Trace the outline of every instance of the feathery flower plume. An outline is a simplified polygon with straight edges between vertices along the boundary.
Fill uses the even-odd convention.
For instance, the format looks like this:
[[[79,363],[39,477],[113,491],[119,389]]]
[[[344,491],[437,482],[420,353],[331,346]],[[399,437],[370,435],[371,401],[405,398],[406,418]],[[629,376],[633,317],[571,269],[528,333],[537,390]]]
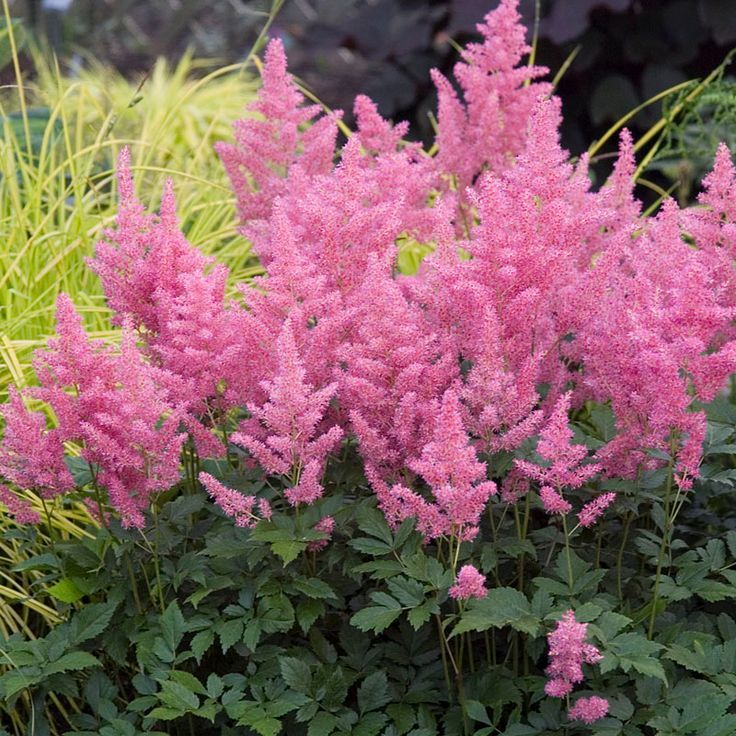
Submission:
[[[604,512],[614,501],[617,493],[609,492],[600,495],[593,500],[584,505],[578,515],[578,519],[581,526],[586,527],[592,527]]]
[[[335,522],[334,518],[330,516],[325,516],[314,526],[314,531],[322,533],[326,535],[325,539],[318,540],[311,542],[307,546],[308,551],[319,551],[327,547],[334,531],[335,526]]]
[[[322,117],[320,105],[304,105],[304,97],[288,73],[286,57],[281,39],[273,39],[267,46],[262,74],[263,85],[256,101],[247,109],[260,115],[236,121],[234,125],[235,144],[218,143],[215,147],[230,178],[243,222],[266,220],[277,197],[287,191],[290,185],[289,179],[296,165],[307,175],[326,173],[331,169],[340,111]]]
[[[327,457],[339,444],[343,436],[343,430],[337,425],[324,422],[328,406],[337,389],[337,384],[329,384],[316,390],[305,380],[305,370],[294,337],[290,320],[286,319],[276,343],[277,368],[271,380],[262,382],[262,387],[268,398],[262,405],[247,405],[252,417],[242,423],[238,431],[232,435],[232,441],[246,448],[268,473],[287,476],[291,483],[285,494],[290,505],[311,504],[322,495],[321,477]]]
[[[7,511],[14,519],[17,524],[22,525],[32,525],[39,524],[41,520],[39,513],[35,511],[27,500],[20,497],[14,493],[8,488],[0,483],[0,503],[6,507]]]
[[[485,576],[481,573],[472,565],[464,565],[460,570],[457,575],[455,584],[449,590],[449,595],[453,598],[460,600],[466,600],[470,598],[484,598],[487,593],[485,585]]]
[[[588,624],[577,622],[574,611],[568,610],[557,624],[554,630],[547,635],[548,645],[549,664],[546,670],[549,679],[545,687],[545,692],[552,697],[563,697],[571,692],[574,686],[584,680],[582,664],[597,664],[602,658],[598,649],[585,641]]]
[[[597,721],[606,716],[609,710],[609,704],[607,700],[598,696],[579,698],[567,713],[570,720],[578,720],[588,725]]]
[[[480,462],[464,428],[460,403],[456,391],[450,387],[445,393],[435,418],[432,438],[424,447],[419,457],[408,462],[408,467],[423,478],[432,491],[434,502],[428,501],[402,484],[396,484],[390,488],[379,485],[377,489],[380,504],[390,523],[397,524],[407,518],[416,517],[418,530],[429,539],[447,535],[454,535],[463,540],[472,539],[476,534],[480,517],[490,497],[498,491],[494,482],[486,480],[486,465]]]
[[[0,449],[0,476],[21,490],[33,489],[47,498],[72,490],[74,486],[74,481],[64,461],[64,450],[58,431],[54,429],[47,429],[45,416],[40,412],[31,412],[26,408],[21,395],[13,385],[9,389],[9,400],[0,410],[4,420],[4,433]]]
[[[549,464],[544,467],[522,460],[516,460],[516,467],[529,477],[552,489],[571,488],[575,490],[601,470],[598,464],[581,464],[587,456],[587,448],[583,445],[576,445],[571,442],[573,435],[568,423],[568,415],[572,395],[568,392],[559,397],[547,423],[541,431],[537,451],[541,458]],[[548,498],[555,503],[547,493]],[[559,510],[551,513],[561,513]]]
[[[235,519],[236,526],[251,528],[256,525],[259,520],[271,518],[271,508],[266,499],[259,499],[252,495],[244,495],[237,491],[226,487],[211,475],[202,471],[199,475],[200,481],[216,504],[220,507],[225,514]]]
[[[84,331],[81,320],[68,296],[61,294],[57,301],[57,337],[49,341],[49,349],[35,353],[34,362],[41,386],[32,393],[51,406],[57,418],[59,440],[79,443],[82,447],[81,456],[90,464],[98,484],[108,491],[110,503],[120,515],[124,526],[140,527],[144,525],[143,511],[148,508],[152,494],[168,489],[179,480],[180,451],[186,436],[179,432],[180,413],[177,407],[171,404],[165,386],[167,374],[146,361],[138,349],[130,322],[125,323],[120,353],[116,354],[99,342],[90,341]]]

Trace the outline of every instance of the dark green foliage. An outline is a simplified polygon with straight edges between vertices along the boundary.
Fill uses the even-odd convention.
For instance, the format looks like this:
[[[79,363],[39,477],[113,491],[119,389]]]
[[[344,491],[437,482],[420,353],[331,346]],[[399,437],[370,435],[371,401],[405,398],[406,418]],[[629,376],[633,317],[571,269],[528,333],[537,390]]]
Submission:
[[[636,482],[615,482],[620,497],[596,528],[571,532],[569,558],[561,530],[540,510],[534,497],[509,508],[497,500],[479,539],[462,547],[457,564],[473,560],[488,575],[488,597],[459,605],[447,596],[454,581],[446,545],[425,545],[409,521],[393,532],[380,514],[350,451],[329,469],[327,496],[299,514],[278,506],[272,520],[251,531],[237,528],[196,489],[182,487],[161,498],[150,529],[133,533],[113,525],[88,539],[55,543],[54,550],[29,560],[22,566],[47,571],[43,587],[69,606],[66,621],[35,641],[15,635],[0,643],[4,658],[0,686],[5,710],[33,714],[33,733],[99,734],[107,736],[150,734],[344,736],[561,735],[636,736],[673,735],[728,736],[736,730],[736,624],[731,603],[736,596],[736,511],[733,501],[736,414],[731,403],[721,398],[709,408],[710,426],[702,481],[684,502],[673,533],[663,518],[664,474],[645,474]],[[544,696],[547,633],[570,607],[604,657],[598,666],[586,666],[586,681],[574,695],[595,693],[609,700],[610,715],[592,726],[567,721],[565,702]],[[610,411],[590,407],[577,415],[577,436],[595,448],[610,430]],[[336,516],[336,534],[324,550],[310,551],[309,544],[324,538],[312,526],[327,512]],[[211,462],[208,467],[245,491],[256,488],[247,471]],[[667,537],[656,603],[653,588],[663,535]],[[463,670],[460,678],[443,658],[442,639]],[[44,712],[57,716],[48,724]]]

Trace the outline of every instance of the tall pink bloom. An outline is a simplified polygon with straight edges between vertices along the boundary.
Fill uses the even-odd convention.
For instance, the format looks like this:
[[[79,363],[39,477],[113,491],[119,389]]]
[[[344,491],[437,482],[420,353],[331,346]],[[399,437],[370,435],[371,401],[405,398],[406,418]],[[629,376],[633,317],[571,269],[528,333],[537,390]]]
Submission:
[[[495,483],[486,479],[486,465],[480,462],[464,428],[460,403],[456,391],[451,388],[446,391],[436,414],[432,438],[424,447],[419,457],[409,461],[408,467],[423,478],[432,491],[433,501],[424,500],[420,494],[399,483],[390,487],[379,484],[374,486],[379,498],[379,502],[390,523],[396,524],[412,516],[417,517],[417,527],[428,539],[452,534],[461,539],[472,539],[476,534],[480,517],[490,497],[497,492]]]
[[[12,385],[9,389],[9,402],[0,408],[5,424],[3,439],[0,445],[0,476],[20,489],[34,489],[47,498],[69,491],[74,487],[74,481],[64,462],[64,451],[58,429],[47,429],[45,416],[39,412],[32,412],[27,409],[19,392]]]
[[[21,525],[34,524],[39,524],[41,520],[39,513],[34,510],[29,502],[15,494],[8,488],[0,483],[0,504],[4,506],[17,523]]]
[[[539,466],[527,461],[517,460],[515,465],[529,477],[544,485],[559,489],[564,488],[577,488],[601,470],[598,464],[582,464],[588,453],[586,446],[571,443],[573,433],[568,424],[568,413],[570,408],[571,394],[567,392],[559,398],[546,425],[541,431],[537,451],[541,458],[547,462],[547,466]]]
[[[202,454],[220,454],[223,449],[209,433],[211,412],[223,412],[244,402],[249,387],[260,377],[255,350],[260,335],[252,317],[237,305],[225,303],[225,289],[228,272],[224,266],[216,265],[188,242],[179,228],[172,182],[165,185],[159,216],[146,214],[135,194],[131,172],[129,151],[123,148],[118,163],[120,206],[115,228],[106,231],[104,240],[97,244],[95,258],[90,261],[91,268],[100,276],[108,303],[113,310],[113,323],[121,324],[128,320],[141,333],[151,359],[166,371],[169,392],[177,403],[187,410],[185,420]]]
[[[344,431],[338,426],[324,421],[328,406],[338,388],[334,383],[316,389],[306,382],[304,369],[288,318],[276,342],[277,368],[271,380],[263,382],[262,387],[268,398],[262,405],[247,405],[252,417],[241,424],[239,431],[232,435],[232,441],[246,448],[268,473],[286,476],[293,484],[286,490],[286,496],[291,505],[310,504],[322,495],[321,479],[327,456],[339,445]]]
[[[614,501],[617,493],[609,492],[600,495],[593,500],[584,505],[578,515],[580,526],[587,527],[593,526],[600,517],[605,511]]]
[[[258,499],[252,495],[244,495],[235,490],[228,488],[210,474],[203,472],[198,476],[201,482],[215,502],[225,514],[235,519],[236,526],[251,528],[261,519],[268,519],[271,515],[271,507],[266,499]]]
[[[325,516],[314,526],[314,530],[327,536],[323,539],[311,542],[307,545],[307,549],[314,552],[319,551],[327,547],[334,531],[335,527],[335,522],[334,518],[330,516]]]
[[[599,720],[607,715],[609,708],[609,702],[603,698],[596,696],[578,699],[568,712],[568,716],[570,720],[578,720],[589,725]]]
[[[185,436],[179,432],[180,414],[178,408],[170,403],[165,385],[166,376],[161,370],[149,364],[137,348],[134,335],[129,325],[125,327],[119,355],[101,344],[89,340],[69,298],[62,294],[57,301],[57,337],[50,341],[48,350],[35,353],[34,361],[41,386],[33,393],[49,404],[58,418],[58,439],[80,443],[81,455],[90,465],[99,485],[107,490],[111,504],[120,515],[124,526],[142,527],[144,523],[143,511],[148,508],[152,494],[169,488],[179,480],[180,452]]]
[[[336,122],[341,113],[320,116],[321,110],[318,105],[304,105],[304,98],[287,72],[287,63],[282,41],[275,39],[268,44],[262,76],[263,84],[256,101],[248,109],[259,114],[234,123],[235,144],[217,143],[216,149],[230,178],[243,222],[267,219],[276,198],[288,189],[290,175],[296,166],[309,175],[326,172],[331,168],[337,130]]]
[[[455,584],[449,590],[449,595],[453,598],[460,600],[465,600],[471,598],[484,598],[487,593],[485,585],[485,576],[481,573],[472,565],[464,565],[460,570],[457,575]]]
[[[439,121],[437,167],[440,172],[458,176],[458,189],[461,193],[486,165],[496,172],[507,168],[523,146],[530,114],[540,96],[547,95],[551,85],[532,81],[548,72],[545,68],[521,64],[522,59],[530,50],[525,41],[525,31],[518,12],[518,0],[502,0],[497,9],[488,13],[478,28],[483,37],[483,42],[469,44],[463,52],[461,61],[455,65],[454,74],[463,92],[464,102],[460,101],[448,80],[436,70],[431,73],[438,91]]]
[[[587,633],[587,624],[578,622],[575,617],[574,611],[568,610],[557,624],[554,630],[547,635],[548,645],[549,662],[546,672],[549,678],[544,691],[552,697],[563,697],[573,690],[573,686],[582,682],[584,677],[582,667],[583,663],[596,664],[602,659],[598,649],[585,641]]]

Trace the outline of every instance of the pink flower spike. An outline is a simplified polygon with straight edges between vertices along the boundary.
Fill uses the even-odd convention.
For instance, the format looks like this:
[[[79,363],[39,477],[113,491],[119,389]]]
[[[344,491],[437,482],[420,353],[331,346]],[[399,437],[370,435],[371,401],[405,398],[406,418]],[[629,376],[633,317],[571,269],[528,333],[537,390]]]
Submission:
[[[545,511],[551,515],[560,514],[564,515],[570,512],[572,508],[569,502],[565,501],[558,492],[549,486],[542,486],[539,492],[540,497],[544,506]]]
[[[252,528],[260,520],[254,510],[257,504],[262,517],[269,518],[262,512],[266,511],[270,516],[270,506],[261,499],[257,501],[255,496],[246,496],[233,489],[228,488],[208,473],[201,472],[199,476],[200,481],[213,499],[226,515],[234,518],[237,526]]]
[[[327,546],[335,528],[335,523],[334,518],[330,516],[326,516],[319,521],[314,527],[314,531],[320,532],[326,535],[325,539],[313,541],[308,544],[307,549],[310,551],[319,551]]]
[[[39,524],[41,520],[40,515],[33,509],[28,501],[19,497],[4,485],[0,484],[0,503],[6,507],[8,512],[13,516],[17,524],[22,525],[32,525]]]
[[[597,664],[601,659],[600,651],[594,646],[586,642],[587,624],[578,622],[575,617],[574,611],[568,610],[557,624],[554,630],[548,634],[549,662],[546,672],[550,679],[545,688],[546,693],[553,697],[563,697],[571,692],[574,685],[583,681],[582,664]]]
[[[587,698],[581,698],[569,709],[568,716],[570,720],[579,720],[589,725],[599,720],[607,715],[609,708],[609,702],[603,698],[596,696],[592,696]]]
[[[466,600],[470,598],[483,598],[487,595],[487,590],[485,586],[485,576],[472,565],[466,565],[462,567],[457,575],[456,584],[450,588],[449,595],[453,598],[459,600]]]
[[[578,518],[580,525],[587,528],[593,526],[606,509],[612,504],[616,497],[616,493],[610,492],[599,496],[592,501],[584,505],[578,514]]]

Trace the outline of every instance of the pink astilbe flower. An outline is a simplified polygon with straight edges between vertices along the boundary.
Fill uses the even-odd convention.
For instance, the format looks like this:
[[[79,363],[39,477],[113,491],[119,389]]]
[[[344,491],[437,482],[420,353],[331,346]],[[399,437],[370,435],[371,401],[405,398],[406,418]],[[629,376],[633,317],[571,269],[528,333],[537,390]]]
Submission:
[[[423,478],[432,491],[434,502],[429,502],[402,484],[396,484],[389,488],[379,485],[376,489],[380,504],[390,523],[395,524],[413,516],[417,518],[417,529],[429,539],[447,535],[454,535],[463,540],[471,539],[475,536],[480,517],[491,495],[497,493],[495,483],[486,479],[486,465],[479,461],[463,425],[461,407],[455,390],[449,388],[445,393],[435,418],[433,436],[423,449],[419,457],[409,461],[408,467]]]
[[[321,478],[327,457],[339,444],[343,436],[343,428],[323,421],[329,404],[337,388],[335,383],[316,389],[306,382],[304,369],[288,318],[276,342],[277,367],[272,379],[261,384],[268,399],[261,405],[247,405],[252,417],[241,424],[239,431],[232,435],[232,441],[246,448],[268,473],[287,476],[293,485],[285,491],[287,499],[293,506],[300,503],[311,504],[322,495]]]
[[[460,600],[466,600],[470,598],[483,598],[487,595],[487,590],[485,586],[485,576],[481,573],[472,565],[464,565],[460,570],[457,575],[455,584],[449,590],[449,595],[453,598]]]
[[[319,551],[327,547],[334,531],[335,526],[335,522],[334,518],[330,516],[325,516],[314,527],[314,531],[316,531],[326,535],[325,539],[318,540],[311,542],[307,545],[307,549],[314,552]]]
[[[218,143],[215,147],[230,178],[243,222],[267,220],[276,197],[287,191],[290,185],[289,178],[296,166],[309,176],[331,170],[340,111],[320,117],[321,109],[319,105],[304,105],[304,97],[288,73],[286,57],[281,39],[274,39],[267,46],[262,74],[263,84],[256,102],[247,108],[258,115],[237,121],[234,125],[235,144]],[[309,121],[314,121],[309,127],[305,127]],[[247,229],[253,231],[252,223]]]
[[[221,508],[224,513],[234,519],[236,526],[250,528],[254,527],[261,519],[267,519],[271,517],[271,507],[266,499],[259,499],[252,495],[244,495],[235,490],[228,488],[208,473],[200,472],[199,477],[200,481],[216,504]]]
[[[78,443],[82,446],[81,455],[90,465],[99,485],[107,490],[111,504],[120,515],[124,526],[142,527],[144,523],[143,511],[148,507],[152,494],[168,489],[179,480],[180,453],[185,437],[178,430],[181,416],[176,406],[169,403],[165,385],[166,377],[161,370],[149,364],[136,347],[134,334],[128,325],[124,328],[120,354],[115,354],[104,345],[89,340],[69,298],[62,294],[57,301],[57,337],[50,341],[48,350],[35,353],[34,360],[40,384],[33,394],[48,403],[57,417],[59,439]]]
[[[148,214],[136,196],[130,166],[130,151],[125,147],[119,155],[117,168],[119,205],[115,228],[105,230],[105,238],[97,244],[94,258],[89,261],[90,268],[99,275],[109,305],[113,312],[113,323],[121,325],[125,319],[130,319],[134,326],[155,334],[159,332],[163,315],[159,310],[156,297],[162,291],[174,297],[184,292],[179,280],[180,275],[201,273],[211,261],[187,242],[178,227],[172,182],[168,181],[164,189],[160,215]]]
[[[692,245],[686,242],[683,225],[693,225],[693,217],[683,217],[673,200],[667,200],[658,215],[641,224],[637,239],[621,238],[612,241],[580,288],[589,295],[585,322],[578,325],[570,354],[585,367],[580,380],[589,397],[599,401],[610,400],[615,413],[618,435],[597,454],[607,473],[633,477],[639,469],[656,467],[657,462],[644,453],[649,447],[669,452],[671,437],[677,436],[677,474],[686,488],[698,474],[705,429],[705,414],[691,411],[694,398],[707,403],[736,368],[736,352],[733,341],[733,321],[736,309],[728,286],[734,277],[733,264],[724,262],[721,251],[711,250],[707,243]]]
[[[578,515],[578,519],[581,526],[586,527],[592,527],[609,506],[613,503],[616,498],[616,493],[608,492],[601,495],[584,505]]]
[[[609,710],[609,704],[606,699],[596,696],[579,698],[567,713],[570,720],[578,720],[588,725],[597,721],[606,716]]]
[[[539,98],[551,92],[551,85],[532,81],[548,72],[546,68],[521,64],[522,59],[531,49],[525,42],[525,32],[517,8],[519,0],[502,0],[498,7],[486,15],[484,22],[476,27],[483,37],[483,42],[469,44],[463,52],[461,61],[455,65],[454,74],[463,91],[464,103],[459,100],[449,81],[436,70],[431,73],[438,92],[438,153],[436,159],[439,172],[456,175],[458,179],[458,189],[461,193],[485,166],[494,171],[500,171],[512,164],[512,158],[522,150],[531,112]]]
[[[32,412],[27,409],[19,392],[12,385],[9,389],[9,401],[0,410],[5,423],[3,439],[0,445],[0,476],[20,489],[33,489],[47,499],[75,488],[74,481],[64,461],[64,449],[57,429],[47,429],[45,416],[40,412]]]
[[[359,441],[361,454],[365,461],[388,478],[411,457],[417,457],[430,438],[437,408],[437,400],[457,375],[457,366],[450,355],[443,351],[442,344],[434,332],[429,329],[423,311],[409,300],[391,275],[390,266],[374,260],[370,265],[362,286],[351,337],[339,350],[340,370],[335,374],[339,384],[340,403],[350,416],[351,426]]]
[[[570,408],[571,394],[567,392],[558,399],[547,423],[541,431],[537,451],[541,458],[549,464],[545,468],[526,461],[516,460],[516,467],[532,479],[537,481],[545,487],[550,487],[546,495],[552,507],[560,503],[551,497],[550,492],[559,498],[553,489],[568,488],[578,488],[601,470],[598,464],[581,464],[587,456],[587,448],[583,445],[576,445],[571,442],[573,433],[568,424],[568,413]],[[553,511],[550,513],[567,513],[562,511]]]
[[[116,325],[128,320],[141,333],[153,361],[166,370],[172,398],[189,412],[185,420],[202,454],[221,454],[222,447],[201,423],[211,408],[221,413],[243,402],[250,386],[260,377],[255,347],[262,336],[250,315],[235,305],[225,303],[225,289],[228,272],[224,266],[216,265],[188,242],[179,228],[172,183],[166,182],[159,215],[147,215],[135,195],[131,173],[129,151],[123,148],[118,163],[120,205],[116,228],[106,231],[106,239],[98,244],[90,266],[99,275]]]
[[[40,523],[41,519],[40,514],[33,509],[29,501],[18,496],[5,486],[0,483],[0,503],[6,507],[7,511],[14,519],[17,524],[22,525],[35,525]]]
[[[563,697],[571,692],[574,685],[578,684],[584,680],[582,667],[583,663],[592,664],[597,664],[602,657],[598,649],[585,641],[587,633],[587,624],[578,622],[575,617],[574,611],[568,610],[557,624],[554,630],[547,635],[548,645],[549,662],[546,672],[549,678],[544,690],[550,697]]]
[[[568,513],[572,510],[571,504],[562,498],[562,496],[550,486],[544,485],[539,489],[539,494],[545,510],[549,515],[564,515]]]

